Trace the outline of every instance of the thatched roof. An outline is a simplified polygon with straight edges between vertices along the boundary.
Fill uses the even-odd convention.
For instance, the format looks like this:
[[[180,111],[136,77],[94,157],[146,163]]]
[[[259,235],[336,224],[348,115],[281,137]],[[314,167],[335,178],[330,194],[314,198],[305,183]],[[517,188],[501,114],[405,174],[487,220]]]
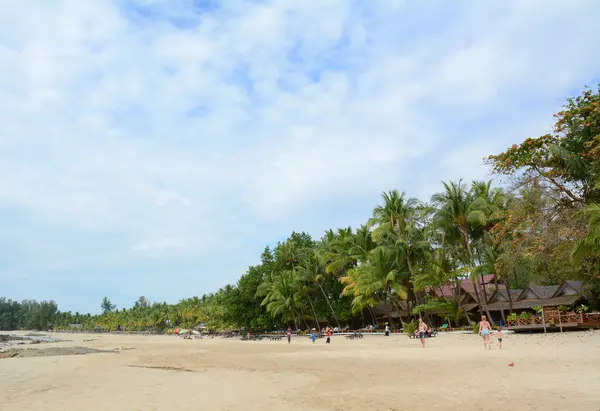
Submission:
[[[463,304],[462,307],[465,311],[471,311],[479,306],[478,305],[477,303],[466,303],[468,304]]]
[[[557,285],[548,286],[534,285],[533,284],[524,288],[521,294],[518,298],[518,300],[547,299],[553,297],[559,288],[561,286]]]
[[[431,290],[435,292],[436,296],[444,298],[448,300],[450,299],[454,299],[455,291],[455,284],[448,284],[438,288]],[[479,285],[485,287],[487,293],[492,293],[495,289],[495,274],[490,274],[479,277]],[[460,287],[459,294],[474,293],[475,289],[473,283],[470,279],[464,279],[460,281]]]
[[[559,297],[565,295],[574,295],[579,294],[583,295],[585,292],[582,281],[569,280],[560,285],[553,297]]]
[[[531,309],[536,306],[545,307],[554,307],[562,305],[570,306],[585,298],[582,293],[583,289],[581,282],[575,281],[566,281],[562,284],[549,286],[531,285],[521,290],[509,290],[513,302],[512,308],[516,310]],[[490,298],[487,306],[488,310],[492,311],[509,310],[510,306],[507,296],[507,291],[505,287],[499,287]]]

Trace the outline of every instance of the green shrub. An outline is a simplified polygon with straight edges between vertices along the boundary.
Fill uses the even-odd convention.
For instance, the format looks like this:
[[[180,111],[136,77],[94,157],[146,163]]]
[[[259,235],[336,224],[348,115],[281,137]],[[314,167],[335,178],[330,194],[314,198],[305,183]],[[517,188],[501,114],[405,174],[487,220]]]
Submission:
[[[417,325],[415,320],[414,319],[407,323],[403,322],[403,328],[405,333],[410,334],[408,335],[414,334],[417,329]]]
[[[523,312],[520,314],[520,318],[526,320],[528,320],[532,318],[532,314],[529,312]]]

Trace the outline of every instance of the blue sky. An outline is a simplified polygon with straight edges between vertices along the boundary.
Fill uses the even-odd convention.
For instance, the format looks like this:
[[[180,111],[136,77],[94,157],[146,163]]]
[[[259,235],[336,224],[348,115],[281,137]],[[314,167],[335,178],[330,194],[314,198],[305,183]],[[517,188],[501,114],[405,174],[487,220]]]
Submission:
[[[296,230],[320,237],[325,229],[364,223],[383,190],[398,188],[425,200],[440,187],[440,180],[490,178],[481,158],[529,137],[546,133],[564,98],[600,81],[600,2],[581,0],[423,1],[383,0],[361,1],[127,0],[118,1],[26,0],[5,8],[0,16],[0,176],[0,295],[16,298],[56,299],[61,309],[97,312],[104,294],[120,307],[130,306],[139,295],[170,302],[211,291],[236,280],[248,266],[257,262],[262,249]]]

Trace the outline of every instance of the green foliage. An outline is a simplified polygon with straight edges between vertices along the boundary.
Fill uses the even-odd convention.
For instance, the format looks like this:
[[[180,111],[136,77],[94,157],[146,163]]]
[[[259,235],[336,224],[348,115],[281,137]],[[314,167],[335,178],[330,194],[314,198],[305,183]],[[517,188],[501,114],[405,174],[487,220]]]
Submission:
[[[410,335],[414,334],[417,329],[418,326],[416,321],[414,319],[409,322],[403,322],[403,329],[405,333]]]
[[[522,312],[521,314],[520,312],[519,318],[525,320],[529,320],[531,319],[533,315],[529,312]]]
[[[528,138],[522,144],[514,145],[505,152],[488,158],[494,172],[505,174],[523,173],[527,178],[537,180],[541,184],[547,184],[555,189],[569,201],[583,203],[600,202],[600,187],[597,182],[600,174],[600,85],[597,90],[585,89],[580,96],[568,99],[563,110],[556,114],[553,133],[536,138]]]
[[[453,302],[449,302],[436,299],[432,299],[426,303],[415,306],[412,310],[412,314],[420,314],[426,311],[446,311],[454,306]]]
[[[104,315],[116,309],[116,305],[112,304],[110,300],[105,296],[102,301],[101,305],[101,309]]]

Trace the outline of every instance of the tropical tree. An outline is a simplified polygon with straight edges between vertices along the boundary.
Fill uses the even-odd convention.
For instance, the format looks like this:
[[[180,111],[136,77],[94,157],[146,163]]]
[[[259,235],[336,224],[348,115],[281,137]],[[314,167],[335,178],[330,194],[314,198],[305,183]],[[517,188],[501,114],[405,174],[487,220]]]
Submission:
[[[359,266],[349,271],[347,276],[341,279],[346,286],[344,292],[353,295],[352,307],[355,311],[359,311],[366,307],[372,307],[389,302],[398,312],[402,311],[399,302],[408,298],[407,288],[403,285],[405,279],[409,274],[398,269],[396,256],[394,251],[388,248],[381,246],[376,248],[371,252],[367,263]]]
[[[482,183],[474,182],[469,191],[460,179],[458,182],[443,183],[445,190],[432,196],[432,203],[437,206],[434,220],[434,224],[442,230],[446,242],[458,245],[457,250],[461,250],[458,255],[461,262],[458,272],[466,273],[472,281],[476,297],[479,302],[480,311],[485,311],[493,325],[493,321],[487,309],[486,296],[480,294],[480,285],[478,273],[475,267],[481,264],[481,258],[476,249],[485,243],[482,237],[485,229],[496,216],[500,210],[499,205],[491,202],[489,192]],[[483,289],[485,294],[485,285]]]
[[[103,314],[107,314],[107,313],[111,312],[116,309],[116,305],[112,304],[110,300],[105,296],[102,301],[101,305],[101,309]]]

